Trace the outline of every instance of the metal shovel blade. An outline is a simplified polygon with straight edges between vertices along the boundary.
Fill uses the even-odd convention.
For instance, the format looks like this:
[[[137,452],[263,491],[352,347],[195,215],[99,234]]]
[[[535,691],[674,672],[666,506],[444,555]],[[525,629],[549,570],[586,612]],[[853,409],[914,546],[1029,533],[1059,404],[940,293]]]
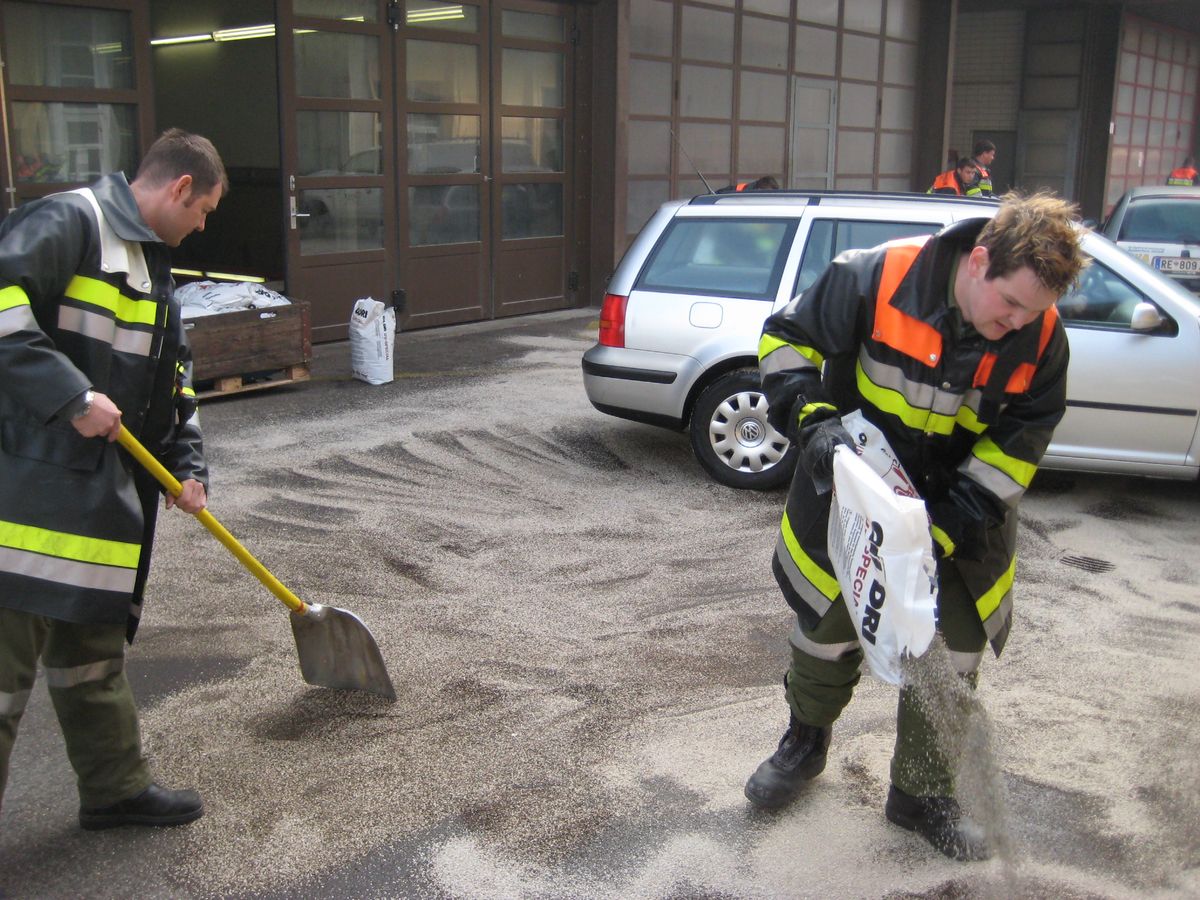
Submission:
[[[308,604],[305,614],[291,613],[290,619],[303,677],[307,683],[317,686],[343,690],[357,690],[377,694],[391,701],[396,700],[396,694],[377,644],[366,625],[354,614],[344,609],[316,604]]]

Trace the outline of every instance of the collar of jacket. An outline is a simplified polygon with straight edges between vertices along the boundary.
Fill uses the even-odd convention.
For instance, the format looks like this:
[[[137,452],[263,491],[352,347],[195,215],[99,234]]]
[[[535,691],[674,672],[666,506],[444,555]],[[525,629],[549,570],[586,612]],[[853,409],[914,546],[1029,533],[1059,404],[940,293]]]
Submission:
[[[105,176],[90,186],[104,213],[106,220],[117,236],[124,240],[141,243],[148,242],[160,243],[160,239],[146,223],[142,217],[133,194],[124,174],[119,172]]]
[[[949,310],[946,302],[956,259],[962,254],[970,250],[987,220],[983,218],[965,220],[946,227],[928,239],[897,288],[892,300],[892,306],[909,316],[922,321],[936,328]]]

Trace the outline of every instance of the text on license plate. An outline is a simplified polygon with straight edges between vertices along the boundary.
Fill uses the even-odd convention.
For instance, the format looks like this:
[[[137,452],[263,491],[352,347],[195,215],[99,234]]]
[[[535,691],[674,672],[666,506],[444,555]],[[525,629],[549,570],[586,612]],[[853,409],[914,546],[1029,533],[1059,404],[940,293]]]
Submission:
[[[1200,257],[1155,257],[1153,263],[1155,268],[1159,271],[1166,274],[1193,274],[1200,275]]]

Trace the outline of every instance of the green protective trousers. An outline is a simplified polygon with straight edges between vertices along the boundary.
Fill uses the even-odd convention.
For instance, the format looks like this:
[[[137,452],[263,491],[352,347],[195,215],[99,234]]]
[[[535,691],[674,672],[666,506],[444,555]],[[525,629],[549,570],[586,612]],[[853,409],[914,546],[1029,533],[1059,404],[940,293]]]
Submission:
[[[806,629],[798,618],[792,633],[792,665],[785,679],[787,700],[795,718],[806,725],[831,726],[850,701],[859,679],[864,657],[844,602],[838,601],[813,629]],[[934,723],[945,720],[946,708],[939,698],[928,704],[924,698],[933,692],[904,687],[899,692],[896,742],[891,765],[891,783],[911,796],[954,796],[954,772],[959,760],[948,758]],[[970,690],[974,689],[987,638],[970,595],[953,565],[939,565],[938,632],[945,642],[949,664]],[[955,715],[964,712],[959,707],[948,714]]]
[[[0,607],[0,799],[1,803],[18,726],[34,685],[39,658],[44,668],[48,689],[64,738],[68,757],[76,773],[81,808],[103,807],[135,795],[151,784],[150,770],[142,754],[136,707],[124,669],[125,626],[69,623]]]

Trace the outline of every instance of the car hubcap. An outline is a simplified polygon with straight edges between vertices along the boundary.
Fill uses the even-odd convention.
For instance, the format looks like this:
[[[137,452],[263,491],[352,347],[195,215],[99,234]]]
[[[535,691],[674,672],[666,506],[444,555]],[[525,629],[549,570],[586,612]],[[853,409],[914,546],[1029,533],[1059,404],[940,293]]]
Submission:
[[[710,422],[709,431],[710,443],[716,455],[732,469],[743,472],[763,472],[778,463],[788,449],[789,441],[769,424],[766,417],[768,406],[765,396],[760,392],[746,391],[730,396],[717,407]]]

